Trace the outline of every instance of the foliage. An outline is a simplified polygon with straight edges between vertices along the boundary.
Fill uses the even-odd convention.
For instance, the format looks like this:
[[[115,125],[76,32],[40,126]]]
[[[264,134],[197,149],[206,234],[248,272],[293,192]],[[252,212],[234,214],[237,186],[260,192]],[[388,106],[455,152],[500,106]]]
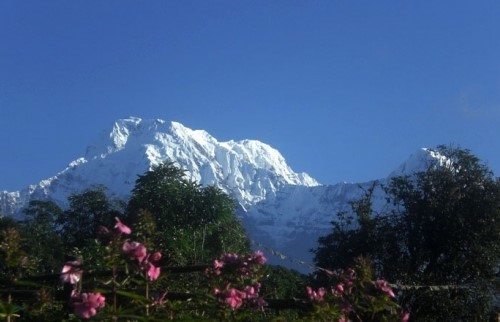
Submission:
[[[387,281],[381,279],[374,281],[371,266],[369,262],[362,258],[357,258],[354,263],[354,267],[346,270],[338,270],[337,272],[325,271],[319,272],[327,275],[329,280],[328,287],[320,287],[316,290],[308,286],[307,291],[309,298],[315,303],[313,312],[311,316],[314,321],[330,321],[334,320],[343,322],[348,321],[408,321],[409,317],[408,313],[403,311],[397,303],[393,300],[395,294]]]
[[[93,277],[85,284],[81,283],[83,273],[93,271],[80,261],[68,261],[63,268],[61,278],[64,282],[74,285],[70,300],[77,316],[87,318],[97,315],[114,320],[126,316],[131,317],[135,315],[150,316],[150,307],[153,303],[150,293],[150,287],[160,278],[161,268],[156,264],[161,258],[161,252],[152,251],[143,244],[132,240],[128,238],[132,231],[119,218],[115,218],[116,222],[113,228],[101,227],[100,238],[104,246],[103,257],[107,269],[110,269],[110,276],[105,275]]]
[[[60,236],[60,232],[56,221],[63,215],[63,211],[52,201],[40,201],[36,200],[30,202],[29,206],[25,209],[25,219],[21,224],[23,234],[25,237],[23,242],[29,250],[30,257],[35,264],[37,271],[49,273],[56,273],[60,268],[60,264],[64,257],[64,243]]]
[[[14,285],[15,281],[22,277],[27,273],[32,264],[25,251],[22,246],[22,242],[20,232],[15,228],[8,228],[0,232],[0,264],[1,262],[0,270],[1,284],[8,287]]]
[[[412,315],[418,319],[447,321],[466,320],[485,320],[488,313],[490,297],[497,267],[500,262],[500,181],[494,178],[492,172],[467,150],[441,146],[436,151],[445,158],[431,165],[428,170],[409,177],[395,177],[386,189],[394,210],[388,213],[373,215],[370,189],[363,199],[352,204],[355,217],[351,217],[347,214],[340,214],[338,222],[334,222],[332,233],[319,239],[319,247],[315,250],[317,266],[335,269],[344,266],[360,255],[370,257],[374,264],[376,274],[402,284],[413,285],[463,285],[464,287],[443,288],[438,291],[422,288],[406,291],[400,300],[411,307]]]
[[[249,243],[239,220],[234,214],[234,201],[215,187],[201,187],[185,179],[184,172],[170,164],[163,164],[139,177],[131,199],[127,206],[127,218],[121,219],[125,203],[109,199],[102,186],[69,197],[69,208],[63,211],[51,201],[32,201],[25,212],[25,220],[19,222],[0,217],[0,318],[10,321],[76,321],[89,319],[119,321],[207,320],[274,321],[344,320],[367,316],[380,320],[391,320],[400,314],[399,306],[388,295],[392,290],[385,284],[370,280],[371,274],[360,273],[361,278],[350,277],[351,286],[340,295],[337,278],[344,275],[331,275],[338,288],[330,287],[328,294],[308,288],[305,276],[281,267],[266,266],[264,254],[260,251],[249,252]],[[350,303],[350,312],[343,311],[346,301]]]
[[[30,259],[22,248],[22,243],[21,236],[18,230],[14,227],[10,227],[0,231],[0,286],[2,287],[0,301],[0,317],[5,317],[8,322],[13,318],[19,316],[18,312],[22,311],[22,307],[13,303],[12,299],[13,295],[12,293],[16,291],[16,283],[31,272],[31,264]]]
[[[138,214],[149,213],[156,231],[152,236],[154,241],[160,248],[164,249],[171,263],[181,265],[203,262],[224,252],[243,252],[249,250],[249,243],[240,220],[234,214],[235,202],[219,189],[215,187],[207,187],[203,188],[185,178],[184,171],[176,167],[171,163],[163,163],[138,178],[127,208],[128,219],[132,222],[138,222]],[[142,233],[141,227],[136,227]]]
[[[124,206],[122,202],[117,200],[113,201],[108,198],[106,194],[106,187],[98,186],[78,194],[74,194],[69,197],[69,209],[61,213],[56,222],[60,228],[61,234],[68,248],[72,247],[81,248],[87,246],[97,235],[101,227],[113,225],[114,218],[121,215]]]
[[[216,310],[216,316],[221,319],[235,318],[234,311],[237,310],[240,312],[249,310],[255,312],[262,311],[267,304],[260,294],[261,285],[260,281],[262,277],[261,266],[267,261],[262,252],[258,251],[257,252],[248,254],[240,255],[233,253],[225,253],[221,255],[219,259],[215,260],[212,266],[208,268],[206,273],[211,283],[211,287],[209,291],[213,293],[219,304],[219,310]]]
[[[265,265],[262,269],[262,293],[265,298],[297,298],[302,296],[305,288],[309,281],[309,277],[298,272],[281,266],[271,265]]]
[[[36,283],[51,277],[27,277],[29,258],[21,249],[20,236],[13,227],[4,230],[0,250],[4,251],[9,269],[4,274],[9,280],[10,289],[5,301],[0,300],[0,316],[9,321],[15,318],[24,321],[74,321],[90,319],[117,321],[121,320],[134,321],[196,320],[215,321],[225,320],[246,321],[311,321],[348,321],[393,321],[401,319],[403,313],[392,299],[394,295],[386,281],[372,281],[369,266],[364,264],[340,274],[329,273],[332,282],[330,288],[321,288],[316,291],[304,286],[302,294],[296,294],[302,298],[294,308],[300,310],[294,314],[284,310],[274,311],[263,297],[263,283],[270,280],[264,276],[273,272],[282,272],[286,276],[297,277],[297,273],[288,272],[282,268],[265,269],[265,255],[258,251],[246,254],[224,253],[203,271],[198,273],[204,281],[205,288],[194,288],[183,294],[176,294],[172,282],[177,278],[165,273],[166,267],[159,266],[162,256],[155,248],[136,241],[131,229],[117,217],[113,227],[102,227],[99,240],[104,267],[97,270],[85,260],[85,253],[80,259],[67,261],[63,264],[59,278],[64,285],[64,289],[50,281]],[[20,290],[37,296],[30,296],[31,301],[19,301]]]
[[[19,228],[19,222],[10,217],[0,217],[0,230],[4,231],[3,230],[11,228]]]

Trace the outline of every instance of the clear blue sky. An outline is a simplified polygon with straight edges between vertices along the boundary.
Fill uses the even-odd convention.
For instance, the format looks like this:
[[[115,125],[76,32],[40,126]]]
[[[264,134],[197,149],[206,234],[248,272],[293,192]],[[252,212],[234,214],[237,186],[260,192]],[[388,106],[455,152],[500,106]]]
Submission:
[[[294,170],[307,172],[322,183],[355,182],[384,177],[418,148],[452,143],[470,149],[500,176],[500,1],[411,1],[407,0],[389,1],[306,0],[296,1],[169,1],[165,0],[133,1],[57,1],[1,0],[0,8],[0,190],[16,190],[55,174],[73,160],[84,155],[86,146],[102,131],[110,128],[114,120],[129,116],[174,120],[194,129],[205,129],[219,140],[259,139],[278,149]]]

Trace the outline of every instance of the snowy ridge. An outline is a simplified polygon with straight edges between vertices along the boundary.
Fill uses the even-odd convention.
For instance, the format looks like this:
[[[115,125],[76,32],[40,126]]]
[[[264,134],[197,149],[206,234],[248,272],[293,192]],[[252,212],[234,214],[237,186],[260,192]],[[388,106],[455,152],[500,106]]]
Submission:
[[[388,176],[390,177],[405,176],[411,175],[417,172],[422,172],[426,171],[433,165],[444,166],[448,167],[451,166],[451,161],[444,156],[439,154],[439,152],[433,150],[428,148],[423,148],[410,155],[410,157]]]
[[[87,149],[85,156],[70,163],[67,168],[54,176],[29,187],[18,193],[3,193],[0,197],[0,203],[4,212],[11,215],[16,213],[32,199],[50,199],[65,207],[68,196],[96,185],[105,185],[115,197],[127,199],[138,175],[165,161],[172,161],[185,170],[188,178],[204,185],[215,185],[234,197],[245,208],[274,194],[284,185],[296,185],[313,186],[320,185],[306,173],[296,173],[288,166],[280,153],[268,145],[253,140],[219,142],[204,130],[192,130],[176,122],[168,123],[162,120],[143,120],[139,118],[131,117],[116,121],[109,133],[103,133]]]
[[[244,221],[251,238],[274,249],[278,250],[294,258],[307,262],[313,262],[313,254],[309,251],[316,247],[318,238],[325,235],[331,231],[331,222],[335,220],[340,212],[351,212],[350,202],[358,200],[376,183],[384,184],[388,183],[389,178],[357,184],[351,183],[340,183],[333,185],[325,185],[312,187],[298,186],[288,186],[278,192],[276,196],[265,200],[250,208],[244,215]],[[380,185],[376,185],[372,195],[373,208],[377,213],[387,208],[386,195]],[[307,272],[307,267],[298,266],[291,262],[285,264],[278,258],[270,257],[270,263],[285,265],[300,271]]]
[[[278,151],[266,144],[253,140],[219,142],[204,130],[192,130],[179,123],[160,120],[147,120],[132,117],[116,121],[109,132],[104,132],[87,148],[85,156],[70,163],[67,168],[55,175],[19,192],[0,192],[0,208],[5,215],[20,216],[22,210],[32,199],[52,200],[63,207],[67,207],[67,197],[97,185],[104,185],[112,196],[127,200],[138,176],[162,162],[169,161],[186,170],[186,177],[203,185],[216,185],[237,200],[240,206],[238,213],[242,218],[250,239],[307,262],[312,260],[310,249],[316,246],[317,239],[328,232],[338,213],[350,209],[349,202],[360,199],[372,185],[373,181],[359,184],[343,183],[332,185],[322,185],[305,173],[296,173],[287,164],[284,158]],[[426,170],[436,159],[440,165],[448,162],[434,151],[420,148],[386,178],[377,180],[386,184],[391,177],[410,174]],[[374,208],[381,210],[385,205],[384,192],[378,187],[374,192]],[[292,264],[271,258],[271,262],[288,266]],[[304,272],[304,267],[293,267]]]

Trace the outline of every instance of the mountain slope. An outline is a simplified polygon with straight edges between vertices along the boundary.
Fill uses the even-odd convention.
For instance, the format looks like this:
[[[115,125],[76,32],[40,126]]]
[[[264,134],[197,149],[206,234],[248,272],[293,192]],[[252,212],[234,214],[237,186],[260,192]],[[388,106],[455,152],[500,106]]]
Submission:
[[[331,222],[339,211],[349,210],[349,201],[359,199],[373,182],[359,184],[343,183],[332,185],[322,185],[305,173],[296,173],[289,167],[281,154],[268,145],[254,140],[219,142],[204,130],[192,130],[179,123],[160,120],[146,120],[132,117],[116,121],[110,132],[101,134],[87,149],[85,156],[70,163],[67,168],[54,176],[18,192],[0,192],[0,206],[4,214],[20,216],[21,210],[30,200],[39,199],[53,200],[63,207],[67,206],[67,199],[72,193],[77,193],[96,185],[105,185],[111,194],[124,200],[128,198],[138,176],[161,162],[171,161],[187,171],[185,175],[203,185],[215,185],[236,199],[240,205],[239,214],[243,219],[251,239],[305,261],[312,259],[309,249],[315,246],[317,238],[329,231]],[[382,183],[392,176],[410,174],[417,170],[424,170],[429,164],[429,160],[439,158],[432,151],[421,148],[387,178],[381,179]],[[374,194],[376,207],[383,207],[384,193],[379,189]],[[291,266],[278,260],[279,264]],[[303,271],[305,267],[295,267]]]
[[[16,214],[32,199],[51,199],[64,206],[68,196],[93,186],[101,184],[109,188],[109,191],[118,197],[127,199],[138,176],[161,162],[172,161],[182,168],[187,170],[187,176],[203,185],[215,185],[232,195],[244,208],[272,195],[285,185],[317,186],[317,182],[306,173],[296,173],[288,166],[280,153],[268,145],[254,140],[219,142],[205,131],[188,129],[179,123],[173,122],[168,123],[162,120],[144,120],[137,118],[128,118],[117,121],[110,132],[101,134],[87,149],[85,156],[70,163],[67,168],[56,175],[16,193],[3,192],[0,196],[0,203],[5,214]]]

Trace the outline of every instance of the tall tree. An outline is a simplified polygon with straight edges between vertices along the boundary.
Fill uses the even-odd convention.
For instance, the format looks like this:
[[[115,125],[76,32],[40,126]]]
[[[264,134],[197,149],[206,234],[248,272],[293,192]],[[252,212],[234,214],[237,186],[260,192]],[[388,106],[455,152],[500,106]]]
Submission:
[[[432,285],[452,285],[437,292],[425,288],[405,293],[405,300],[411,306],[415,317],[424,320],[485,320],[490,303],[489,296],[493,291],[500,260],[500,182],[480,160],[465,149],[440,146],[435,151],[443,157],[434,162],[427,171],[410,176],[394,178],[386,189],[394,210],[390,213],[374,215],[372,210],[367,218],[366,213],[355,208],[355,229],[346,229],[346,218],[336,223],[332,233],[319,239],[319,247],[315,250],[317,266],[337,268],[342,260],[344,264],[360,254],[371,258],[379,275],[396,282],[407,284]]]
[[[233,200],[219,189],[215,187],[203,187],[185,178],[185,172],[171,163],[165,163],[159,165],[138,178],[127,208],[128,217],[130,222],[138,222],[141,218],[140,214],[150,213],[156,228],[154,239],[156,246],[164,250],[172,263],[181,264],[204,262],[212,258],[218,257],[221,252],[229,251],[240,252],[248,250],[249,244],[240,220],[234,214],[235,204]]]
[[[54,273],[59,271],[61,263],[64,259],[64,245],[57,223],[57,219],[63,215],[63,210],[52,201],[47,201],[35,200],[30,202],[28,207],[24,211],[25,215],[25,219],[22,223],[22,228],[23,242],[29,251],[29,257],[36,265],[36,271],[46,273]]]
[[[125,206],[123,202],[119,200],[111,200],[107,197],[105,188],[101,186],[86,190],[79,194],[72,195],[68,198],[69,202],[69,209],[63,212],[57,220],[57,224],[60,225],[61,233],[68,247],[75,247],[79,248],[83,247],[96,238],[97,234],[102,226],[108,227],[112,227],[115,221],[114,218],[121,215]]]

